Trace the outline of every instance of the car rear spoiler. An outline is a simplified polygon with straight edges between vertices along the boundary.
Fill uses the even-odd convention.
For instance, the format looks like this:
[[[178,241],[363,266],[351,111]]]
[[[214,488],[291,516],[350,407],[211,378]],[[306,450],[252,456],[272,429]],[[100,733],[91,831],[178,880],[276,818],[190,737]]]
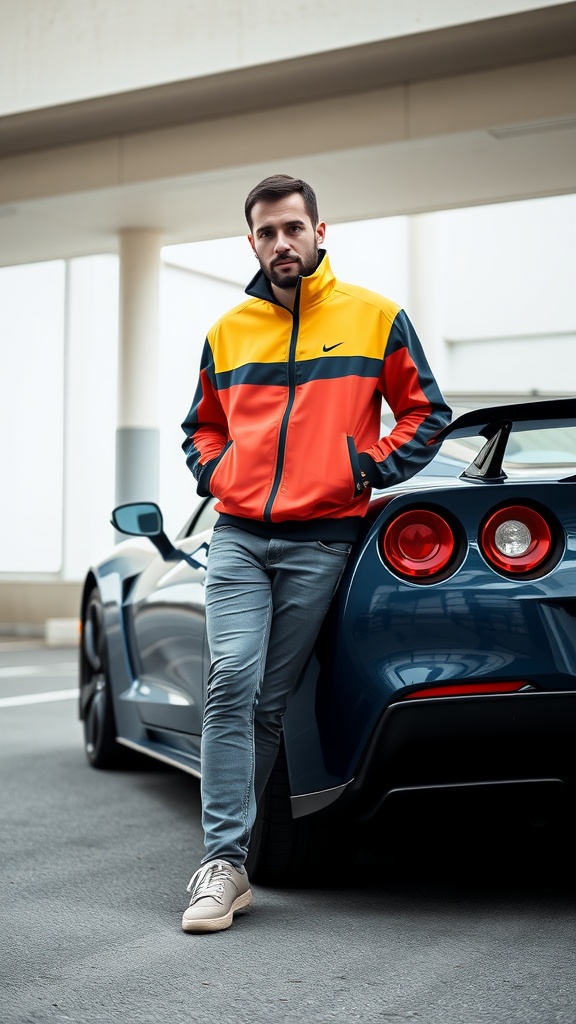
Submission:
[[[507,478],[502,467],[509,435],[515,431],[572,426],[576,425],[576,397],[480,408],[463,414],[436,434],[428,443],[433,444],[441,443],[448,438],[483,436],[488,440],[474,460],[461,475],[465,479],[486,482],[499,482]],[[576,482],[576,476],[566,477],[564,482]]]

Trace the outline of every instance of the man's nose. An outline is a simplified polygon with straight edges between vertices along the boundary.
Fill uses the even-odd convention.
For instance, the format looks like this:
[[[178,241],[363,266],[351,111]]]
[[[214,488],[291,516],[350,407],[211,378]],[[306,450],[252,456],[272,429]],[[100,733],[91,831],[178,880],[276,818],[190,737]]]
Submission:
[[[284,236],[282,232],[279,232],[276,239],[275,247],[275,251],[279,252],[283,252],[287,251],[290,247],[290,243],[286,236]]]

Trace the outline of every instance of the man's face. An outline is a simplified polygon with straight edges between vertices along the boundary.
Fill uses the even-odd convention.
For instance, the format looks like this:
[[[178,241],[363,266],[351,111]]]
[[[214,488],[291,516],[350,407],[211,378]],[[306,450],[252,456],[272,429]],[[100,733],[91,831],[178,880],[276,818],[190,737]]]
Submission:
[[[299,277],[311,274],[316,268],[318,257],[318,248],[324,240],[325,224],[321,221],[314,230],[301,194],[295,193],[274,202],[259,201],[252,209],[252,233],[248,237],[263,272],[278,289],[295,289]]]

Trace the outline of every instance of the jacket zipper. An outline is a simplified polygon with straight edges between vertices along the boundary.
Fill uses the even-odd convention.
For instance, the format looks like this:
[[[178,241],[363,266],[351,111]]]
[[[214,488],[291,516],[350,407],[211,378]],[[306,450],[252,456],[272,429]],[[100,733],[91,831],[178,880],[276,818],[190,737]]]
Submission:
[[[293,323],[290,342],[288,362],[288,398],[280,429],[275,475],[270,494],[264,509],[264,521],[271,521],[272,513],[272,507],[279,491],[282,477],[285,455],[288,424],[295,397],[296,386],[295,359],[299,327],[299,314],[300,280],[297,285],[295,297],[293,317]]]

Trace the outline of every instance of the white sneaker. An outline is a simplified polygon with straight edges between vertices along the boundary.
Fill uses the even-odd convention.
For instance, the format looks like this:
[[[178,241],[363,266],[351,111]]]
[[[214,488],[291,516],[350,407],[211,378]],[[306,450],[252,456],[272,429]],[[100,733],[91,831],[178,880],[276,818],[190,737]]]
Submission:
[[[216,860],[203,865],[193,876],[187,888],[192,895],[188,909],[184,913],[182,919],[182,929],[189,932],[209,932],[227,929],[231,926],[234,913],[248,906],[252,899],[247,873],[239,870],[227,862]]]

